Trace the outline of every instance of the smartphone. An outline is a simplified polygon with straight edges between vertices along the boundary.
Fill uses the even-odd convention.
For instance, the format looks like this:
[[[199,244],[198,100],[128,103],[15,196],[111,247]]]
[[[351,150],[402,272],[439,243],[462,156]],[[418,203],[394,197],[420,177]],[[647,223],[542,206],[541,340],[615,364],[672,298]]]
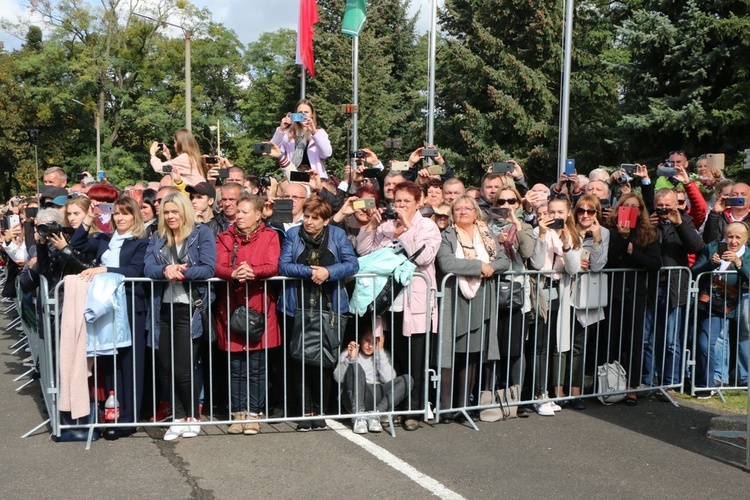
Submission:
[[[437,157],[438,155],[438,150],[435,148],[422,148],[421,155],[426,158],[429,157]]]
[[[9,215],[5,217],[7,227],[8,229],[20,224],[20,218],[18,215],[14,214],[13,215]]]
[[[508,174],[513,172],[515,167],[513,163],[509,162],[492,162],[492,172],[500,174]]]
[[[219,161],[218,157],[213,156],[209,156],[205,158],[206,165],[207,164],[218,164],[219,162]]]
[[[295,171],[291,171],[288,179],[292,182],[310,182],[310,173],[308,172]]]
[[[556,230],[563,229],[565,225],[565,220],[560,218],[556,218],[549,224],[548,229]]]
[[[430,175],[443,175],[446,173],[446,169],[444,165],[430,165],[428,168]]]
[[[165,173],[171,173],[172,171],[173,170],[171,165],[163,165],[162,168],[162,172]]]
[[[363,172],[363,176],[366,178],[376,178],[381,171],[379,170],[381,169],[373,168],[365,168]]]
[[[635,175],[637,168],[638,167],[634,164],[621,164],[620,167],[622,169],[629,175]]]
[[[490,219],[508,219],[510,216],[510,209],[502,207],[490,207],[489,212],[490,210]]]
[[[392,161],[391,163],[390,170],[393,171],[405,171],[409,170],[409,166],[408,161]]]
[[[745,203],[745,198],[743,197],[730,197],[724,199],[724,205],[727,207],[744,207]]]
[[[289,223],[293,222],[292,217],[293,201],[289,199],[275,199],[273,205],[273,214],[271,218],[272,222],[278,225],[285,223]]]
[[[608,199],[599,199],[602,210],[604,210],[610,208],[610,200]]]
[[[25,210],[25,215],[27,219],[34,218],[37,216],[38,211],[38,207],[27,207]]]
[[[581,260],[586,260],[588,261],[590,257],[590,251],[586,249],[582,249],[581,252]]]
[[[216,168],[217,174],[217,179],[224,179],[228,178],[229,174],[229,169],[223,168],[218,168],[217,170]]]
[[[715,168],[723,171],[725,164],[725,154],[720,153],[716,154],[706,154],[706,166],[710,168]]]
[[[569,176],[575,175],[576,171],[576,166],[575,159],[571,158],[565,160],[565,173],[568,177]]]
[[[305,113],[290,113],[289,117],[293,122],[297,123],[301,123],[306,121],[306,117]]]
[[[100,203],[98,206],[100,213],[105,214],[114,214],[114,204],[112,203]]]
[[[101,180],[105,179],[105,173],[104,171],[100,171],[97,173],[97,177],[100,181]]]
[[[635,228],[638,216],[638,208],[632,207],[620,206],[618,210],[618,225],[623,226],[625,223],[625,221],[630,221],[630,227],[631,229]]]
[[[164,150],[164,144],[163,142],[159,142],[157,145],[158,150],[160,151]]]
[[[83,173],[77,173],[76,176],[76,178],[79,182],[85,178],[87,176]]]
[[[720,256],[724,254],[724,253],[728,251],[728,243],[726,242],[720,242],[718,243],[717,254]]]
[[[677,175],[677,171],[676,168],[664,167],[658,167],[657,170],[657,176],[660,177],[665,177],[669,178],[673,177]]]
[[[7,222],[6,217],[2,217],[4,218],[0,218],[0,232],[2,232],[3,233],[9,229],[7,225]]]
[[[254,150],[255,154],[261,155],[265,153],[271,154],[271,145],[266,143],[255,143],[254,146]]]
[[[355,200],[353,203],[353,207],[355,210],[372,209],[376,208],[375,198],[362,198],[364,199]]]

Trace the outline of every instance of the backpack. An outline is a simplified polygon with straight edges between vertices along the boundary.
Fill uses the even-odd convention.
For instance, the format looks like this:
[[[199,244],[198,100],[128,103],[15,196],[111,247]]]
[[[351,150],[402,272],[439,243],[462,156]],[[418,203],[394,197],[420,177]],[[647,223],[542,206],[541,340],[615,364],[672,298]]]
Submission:
[[[612,363],[608,363],[598,366],[597,375],[597,382],[596,393],[602,394],[597,398],[605,405],[610,405],[624,400],[626,396],[625,392],[618,394],[609,394],[613,392],[626,391],[628,387],[626,371],[618,361],[613,361]]]

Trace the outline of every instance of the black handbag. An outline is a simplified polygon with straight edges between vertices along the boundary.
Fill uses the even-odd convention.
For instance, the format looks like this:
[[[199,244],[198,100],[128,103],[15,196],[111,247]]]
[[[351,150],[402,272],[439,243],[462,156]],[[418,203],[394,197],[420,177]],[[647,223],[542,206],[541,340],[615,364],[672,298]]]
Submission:
[[[499,308],[505,310],[509,310],[511,309],[520,311],[524,303],[524,287],[522,283],[515,282],[511,280],[499,280],[498,282],[497,297]]]
[[[247,341],[253,343],[260,341],[266,329],[266,317],[261,313],[249,307],[245,303],[236,307],[231,314],[229,323],[230,331],[235,334],[246,338]],[[232,267],[234,268],[238,246],[235,240],[231,260]]]
[[[394,299],[400,294],[405,285],[395,281],[391,274],[386,283],[373,302],[366,307],[367,314],[371,315],[375,312],[379,316],[385,313],[391,306]],[[412,256],[408,256],[408,260],[413,263],[418,256],[425,250],[426,246],[424,245],[412,254]],[[407,256],[405,249],[401,248],[397,253],[401,253]]]
[[[327,310],[314,306],[304,309],[296,308],[294,318],[294,323],[290,345],[290,354],[292,358],[301,362],[305,365],[328,368],[334,368],[338,361],[338,352],[340,344],[339,334],[343,334],[346,326],[347,317],[333,312],[329,301]]]

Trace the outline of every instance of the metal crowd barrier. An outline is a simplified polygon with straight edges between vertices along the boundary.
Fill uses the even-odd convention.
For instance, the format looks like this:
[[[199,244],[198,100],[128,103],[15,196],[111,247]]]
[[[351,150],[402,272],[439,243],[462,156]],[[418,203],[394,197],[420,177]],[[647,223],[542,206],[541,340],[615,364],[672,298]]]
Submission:
[[[691,330],[692,338],[689,365],[691,369],[691,395],[696,396],[718,394],[722,401],[726,401],[723,392],[730,390],[748,390],[748,349],[750,333],[750,320],[747,315],[750,308],[750,299],[746,282],[744,288],[729,283],[742,283],[741,277],[737,271],[713,271],[699,274],[695,277],[694,292],[697,297],[693,302]]]
[[[578,397],[607,399],[618,394],[658,392],[675,405],[669,389],[682,389],[686,356],[680,356],[686,346],[687,322],[682,318],[690,305],[690,272],[688,268],[662,268],[657,274],[631,269],[607,269],[600,272],[583,272],[573,276],[547,271],[509,272],[486,279],[485,284],[470,301],[464,297],[457,282],[461,278],[450,273],[443,278],[439,304],[440,317],[437,353],[437,395],[436,419],[461,417],[476,429],[469,412],[551,402],[566,402]],[[597,382],[598,367],[616,362],[625,369],[627,384],[603,391]],[[682,291],[681,300],[674,304],[657,302],[654,287],[655,282],[667,290],[673,286]],[[503,309],[496,297],[509,288],[511,294],[518,290],[523,297],[522,303],[511,301],[509,307]],[[665,326],[668,319],[676,319],[670,331]],[[472,314],[481,316],[481,321],[471,320]],[[519,387],[519,395],[509,388]]]
[[[219,350],[206,334],[187,351],[191,407],[197,396],[203,419],[189,425],[271,424],[285,422],[312,422],[322,419],[353,419],[366,417],[387,420],[391,435],[395,435],[393,419],[414,417],[426,420],[430,415],[428,396],[430,336],[402,337],[400,325],[389,327],[403,318],[397,312],[372,309],[364,317],[375,323],[375,333],[384,339],[384,350],[375,350],[375,363],[386,353],[398,376],[405,375],[400,382],[394,379],[381,385],[379,394],[393,394],[405,378],[407,386],[405,398],[398,406],[391,398],[387,407],[375,407],[376,400],[370,406],[351,408],[344,381],[332,382],[333,368],[316,365],[304,358],[300,361],[291,359],[290,350],[294,319],[276,310],[282,341],[277,348],[263,347],[260,357],[247,350],[235,353]],[[91,416],[73,421],[60,407],[61,388],[69,381],[60,375],[68,361],[56,346],[67,345],[61,328],[65,282],[60,282],[44,302],[44,342],[48,355],[40,358],[40,365],[47,365],[55,376],[49,378],[43,377],[44,394],[51,396],[48,405],[52,434],[58,438],[66,431],[81,430],[88,432],[87,449],[98,433],[142,427],[165,427],[172,424],[171,419],[151,418],[167,407],[176,407],[176,382],[174,370],[159,382],[158,342],[154,332],[159,319],[151,315],[146,323],[147,334],[132,331],[132,345],[117,349],[111,354],[88,352],[87,367],[91,373],[88,393],[91,403]],[[217,278],[205,281],[185,282],[190,318],[201,305],[196,302],[198,285],[206,285],[216,297],[211,307],[204,307],[207,324],[216,324],[220,296],[228,297],[231,284]],[[283,277],[276,277],[263,281],[263,295],[276,294],[278,304],[293,282],[299,286],[302,298],[316,292],[309,282]],[[334,332],[340,344],[335,353],[337,358],[351,340],[360,345],[360,338],[364,333],[357,318],[338,314],[338,319],[347,318],[348,326],[341,325]],[[239,384],[247,391],[260,389],[264,402],[258,416],[247,414],[249,404],[239,408],[232,404],[232,394]],[[158,285],[168,282],[139,278],[127,278],[124,285],[132,291],[142,286],[149,305],[155,303]],[[426,311],[412,310],[413,314],[424,314],[426,318],[425,331],[429,331],[429,304],[435,305],[435,291],[426,274],[414,273],[412,280],[422,280],[427,291]],[[106,422],[100,413],[102,402],[112,390],[119,404],[120,417]],[[243,357],[247,366],[254,355],[253,371],[262,370],[266,378],[254,379],[249,369],[233,383],[230,374],[234,363]],[[300,303],[303,315],[311,312],[322,318],[327,308],[321,299],[313,308]],[[373,385],[358,383],[363,371],[354,373],[355,387],[352,396],[356,399],[362,390],[374,390]],[[176,367],[175,345],[181,342],[170,327],[169,339],[171,366]],[[357,275],[335,285],[337,293],[356,279],[375,280],[377,275]],[[162,307],[168,307],[169,325],[182,320],[174,306],[162,302]],[[230,302],[226,299],[224,315],[227,323],[231,313]],[[136,314],[134,302],[129,312],[132,319]],[[420,384],[413,394],[411,380]],[[396,298],[392,288],[389,306]],[[306,397],[305,388],[313,394]],[[411,293],[407,286],[403,294]]]

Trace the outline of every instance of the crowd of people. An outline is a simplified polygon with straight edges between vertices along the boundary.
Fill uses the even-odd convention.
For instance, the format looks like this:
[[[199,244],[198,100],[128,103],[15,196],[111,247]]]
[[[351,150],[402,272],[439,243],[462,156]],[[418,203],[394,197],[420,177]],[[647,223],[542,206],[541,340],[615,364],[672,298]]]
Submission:
[[[693,176],[685,152],[673,151],[663,163],[671,172],[654,180],[645,164],[562,174],[554,183],[529,186],[521,165],[513,160],[488,166],[478,187],[465,185],[435,146],[416,148],[405,161],[384,165],[369,148],[352,153],[356,160],[339,181],[324,166],[333,149],[311,103],[303,100],[283,118],[270,141],[256,145],[256,151],[276,159],[281,175],[260,178],[222,158],[202,156],[195,139],[187,129],[175,132],[173,148],[155,140],[150,148],[152,170],[163,175],[162,181],[115,187],[104,176],[82,173],[72,184],[61,167],[46,169],[37,197],[12,197],[4,206],[3,247],[8,278],[4,296],[22,293],[29,317],[42,325],[40,275],[47,279],[50,290],[71,274],[88,283],[104,272],[154,280],[128,283],[125,296],[132,341],[113,356],[97,355],[104,391],[90,390],[90,399],[100,402],[113,387],[119,388],[120,422],[136,424],[141,417],[169,421],[164,440],[198,436],[203,402],[224,399],[233,420],[229,434],[257,434],[265,412],[299,417],[298,431],[326,429],[325,416],[337,401],[356,415],[374,413],[354,420],[354,433],[380,432],[380,412],[406,409],[400,423],[407,430],[416,430],[428,396],[444,410],[476,405],[480,391],[516,385],[538,402],[518,413],[553,416],[564,407],[585,410],[589,376],[597,364],[617,359],[628,369],[626,404],[635,405],[649,386],[679,384],[683,376],[683,331],[687,321],[699,347],[692,383],[707,397],[719,386],[747,384],[750,188],[706,167],[703,156]],[[382,254],[409,261],[414,278],[371,314],[353,314],[353,276],[387,260]],[[303,323],[324,338],[327,328],[305,317],[306,309],[336,317],[337,341],[316,354],[294,357],[294,337]],[[686,307],[691,279],[711,270],[727,273],[699,280],[701,304],[694,319]],[[212,349],[225,355],[226,374],[207,373],[206,358]],[[441,367],[441,393],[430,394],[425,374],[427,365]],[[606,290],[595,292],[584,276],[596,276],[611,269],[634,271],[610,274]],[[441,310],[430,286],[443,290]],[[266,279],[278,276],[292,278],[281,286]],[[135,426],[117,428],[118,436],[133,434]],[[209,286],[207,278],[225,279],[226,286]],[[441,420],[460,420],[462,413],[448,413]]]

